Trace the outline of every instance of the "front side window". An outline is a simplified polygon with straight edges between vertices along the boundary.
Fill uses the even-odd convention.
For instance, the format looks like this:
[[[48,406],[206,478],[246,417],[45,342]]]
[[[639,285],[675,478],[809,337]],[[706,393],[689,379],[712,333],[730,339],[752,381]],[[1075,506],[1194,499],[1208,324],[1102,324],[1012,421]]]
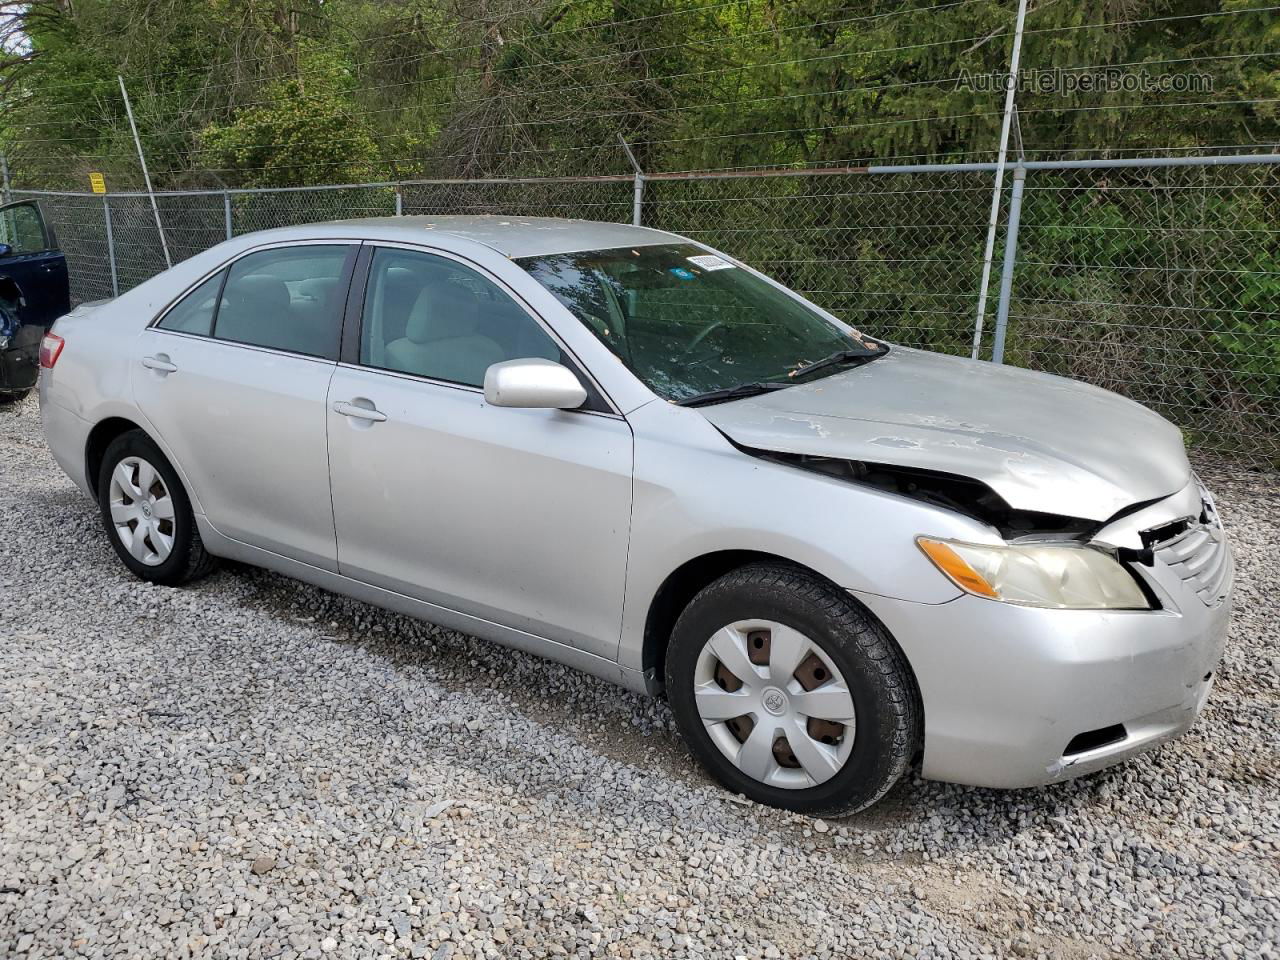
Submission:
[[[520,305],[495,284],[478,273],[442,256],[382,247],[373,255],[366,290],[361,331],[360,361],[363,365],[476,387],[482,386],[489,365],[511,359],[540,358],[562,361],[559,346]]]
[[[267,250],[245,256],[231,265],[213,323],[213,336],[218,339],[318,357],[336,358],[345,298],[344,267],[352,248],[348,245],[306,245]]]
[[[0,243],[8,244],[15,255],[41,252],[49,248],[43,220],[34,202],[15,205],[0,211]]]
[[[739,387],[777,388],[883,355],[888,346],[828,320],[814,309],[733,263],[690,244],[667,244],[523,258],[516,261],[555,296],[657,394],[668,400],[687,402]],[[823,362],[810,373],[805,367]]]

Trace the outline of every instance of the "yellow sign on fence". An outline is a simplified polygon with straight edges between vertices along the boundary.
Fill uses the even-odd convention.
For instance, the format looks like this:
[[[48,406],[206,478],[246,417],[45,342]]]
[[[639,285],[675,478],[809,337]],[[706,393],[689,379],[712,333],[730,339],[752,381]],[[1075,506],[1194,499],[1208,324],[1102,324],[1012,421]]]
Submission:
[[[89,178],[92,191],[96,194],[106,194],[106,185],[104,175],[99,172],[90,172]]]

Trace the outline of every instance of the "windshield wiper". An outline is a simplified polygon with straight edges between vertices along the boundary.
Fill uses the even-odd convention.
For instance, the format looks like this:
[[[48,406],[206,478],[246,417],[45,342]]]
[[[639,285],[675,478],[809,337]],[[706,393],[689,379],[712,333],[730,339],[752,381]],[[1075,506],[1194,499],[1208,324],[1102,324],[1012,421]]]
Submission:
[[[838,351],[818,360],[796,369],[788,375],[793,378],[803,376],[843,363],[855,363],[859,365],[870,362],[886,354],[887,350],[876,353],[868,353],[862,349],[846,349]]]
[[[753,396],[774,390],[789,387],[789,383],[760,381],[744,383],[731,387],[714,390],[695,395],[676,401],[677,405],[688,406],[698,406]]]

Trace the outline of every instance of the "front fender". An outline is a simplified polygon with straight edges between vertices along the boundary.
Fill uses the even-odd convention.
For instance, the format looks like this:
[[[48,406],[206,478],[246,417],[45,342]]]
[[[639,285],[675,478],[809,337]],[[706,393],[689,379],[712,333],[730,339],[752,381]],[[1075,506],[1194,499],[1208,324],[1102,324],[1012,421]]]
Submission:
[[[656,401],[629,416],[635,435],[635,485],[632,531],[619,660],[625,668],[642,668],[644,630],[649,608],[661,585],[672,572],[690,560],[725,550],[742,550],[772,554],[813,570],[843,588],[927,604],[947,603],[961,592],[935,569],[913,543],[922,534],[984,542],[1000,542],[997,533],[980,522],[925,503],[750,456],[736,448],[695,411]]]

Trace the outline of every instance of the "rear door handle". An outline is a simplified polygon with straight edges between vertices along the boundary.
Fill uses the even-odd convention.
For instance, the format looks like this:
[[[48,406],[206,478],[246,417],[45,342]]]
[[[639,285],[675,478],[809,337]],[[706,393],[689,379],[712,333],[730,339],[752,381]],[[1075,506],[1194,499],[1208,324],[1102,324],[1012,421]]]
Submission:
[[[162,374],[168,374],[176,372],[178,368],[175,364],[171,363],[166,355],[162,354],[157,356],[146,356],[141,359],[141,362],[144,367],[154,370]]]
[[[371,406],[362,406],[353,401],[335,401],[332,408],[335,413],[343,416],[377,423],[386,421],[388,417]]]

